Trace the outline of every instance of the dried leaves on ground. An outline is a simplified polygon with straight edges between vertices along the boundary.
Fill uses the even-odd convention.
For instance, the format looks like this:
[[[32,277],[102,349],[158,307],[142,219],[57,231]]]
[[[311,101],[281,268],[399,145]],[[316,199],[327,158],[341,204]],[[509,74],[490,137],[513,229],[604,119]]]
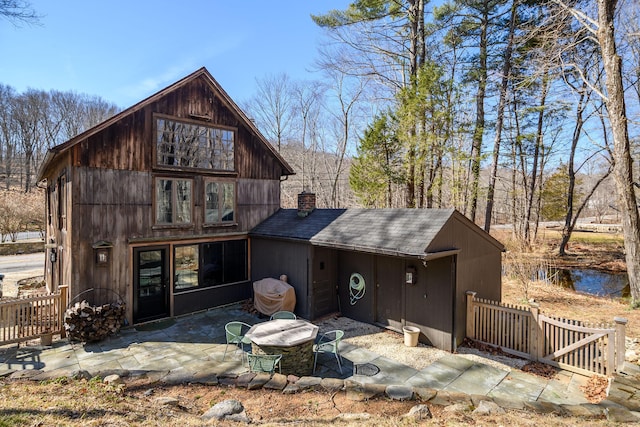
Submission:
[[[531,362],[524,365],[521,369],[522,371],[550,379],[555,377],[559,370],[550,365],[538,362]]]
[[[609,384],[609,380],[605,377],[594,375],[588,379],[587,384],[581,387],[585,394],[585,396],[590,403],[598,403],[607,398],[607,391]]]

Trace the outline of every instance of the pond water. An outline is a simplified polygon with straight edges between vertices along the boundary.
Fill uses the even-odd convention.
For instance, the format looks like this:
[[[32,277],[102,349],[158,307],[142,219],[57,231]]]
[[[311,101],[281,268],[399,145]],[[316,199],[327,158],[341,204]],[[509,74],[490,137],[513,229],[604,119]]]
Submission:
[[[556,275],[558,283],[565,288],[577,291],[600,296],[610,296],[615,297],[628,296],[629,291],[627,275],[624,273],[610,273],[592,269],[554,269],[551,273]]]

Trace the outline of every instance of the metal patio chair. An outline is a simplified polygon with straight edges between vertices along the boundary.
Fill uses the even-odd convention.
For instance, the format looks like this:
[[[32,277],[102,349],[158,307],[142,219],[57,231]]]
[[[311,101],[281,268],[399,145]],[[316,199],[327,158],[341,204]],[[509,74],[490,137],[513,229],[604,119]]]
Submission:
[[[270,320],[279,319],[290,319],[294,320],[298,318],[296,316],[293,312],[287,311],[280,311],[273,313],[270,318]]]
[[[244,354],[246,354],[244,348],[245,345],[250,345],[251,341],[245,337],[246,332],[251,328],[251,325],[243,322],[237,321],[231,321],[233,322],[228,322],[225,326],[226,344],[225,351],[223,356],[223,360],[225,360],[227,351],[229,345],[234,345],[243,352],[241,356],[243,363],[244,361]]]
[[[282,356],[281,354],[273,355],[247,353],[248,363],[250,372],[266,372],[272,374],[275,372],[276,365],[278,368],[278,372],[281,373],[281,367],[280,363]]]
[[[315,373],[318,355],[320,353],[331,353],[335,355],[341,375],[342,373],[341,356],[339,353],[339,344],[345,333],[341,330],[334,330],[322,334],[320,338],[314,346],[313,350],[314,352],[314,363],[313,372]]]

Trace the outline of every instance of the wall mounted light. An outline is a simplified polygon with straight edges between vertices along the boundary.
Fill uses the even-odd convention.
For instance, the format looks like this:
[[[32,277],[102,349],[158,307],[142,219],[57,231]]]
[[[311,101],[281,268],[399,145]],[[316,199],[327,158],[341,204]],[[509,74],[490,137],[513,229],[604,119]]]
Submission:
[[[405,283],[408,284],[413,285],[417,283],[417,272],[416,267],[412,266],[408,266],[406,267],[405,276]]]
[[[112,243],[102,240],[97,242],[92,246],[94,250],[95,256],[95,261],[96,265],[101,266],[106,266],[109,262],[110,254],[112,246],[113,247]]]

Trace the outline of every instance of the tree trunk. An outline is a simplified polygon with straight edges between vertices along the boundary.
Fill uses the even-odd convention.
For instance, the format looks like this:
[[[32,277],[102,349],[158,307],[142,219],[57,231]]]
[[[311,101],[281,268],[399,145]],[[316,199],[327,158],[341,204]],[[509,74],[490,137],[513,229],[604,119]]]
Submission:
[[[481,24],[479,58],[478,81],[478,86],[476,94],[476,117],[472,143],[471,158],[471,189],[470,212],[469,218],[475,222],[476,213],[479,194],[479,181],[482,151],[482,146],[485,123],[484,105],[486,94],[487,76],[488,22],[489,18],[488,5],[485,4]]]
[[[536,190],[538,174],[538,165],[540,158],[540,152],[543,147],[543,129],[545,108],[549,85],[547,76],[549,75],[546,71],[542,78],[542,91],[539,109],[536,136],[536,143],[534,149],[533,163],[531,171],[531,178],[525,214],[523,238],[527,241],[528,245],[530,242],[530,224]]]
[[[616,6],[616,0],[598,0],[598,29],[597,36],[601,50],[606,78],[605,83],[607,91],[606,104],[612,132],[614,147],[614,177],[617,189],[623,229],[625,252],[625,258],[631,294],[634,306],[640,301],[640,233],[639,228],[640,222],[636,197],[634,190],[634,184],[624,94],[622,79],[622,60],[616,51],[614,28],[614,14]]]
[[[506,104],[507,92],[511,71],[511,59],[513,47],[518,0],[513,0],[512,4],[507,46],[506,45],[505,51],[499,102],[497,114],[492,166],[487,194],[487,201],[485,215],[485,231],[490,233],[494,201],[495,187],[499,162],[501,135],[503,126],[505,105]]]
[[[586,82],[582,83],[576,114],[577,114],[572,140],[571,147],[569,155],[568,168],[569,186],[567,194],[567,210],[565,218],[565,223],[562,232],[561,242],[559,250],[559,256],[566,256],[566,246],[569,240],[573,230],[575,222],[573,222],[573,207],[575,188],[576,177],[574,164],[576,148],[582,132],[583,122],[583,116],[586,92],[588,89]]]

